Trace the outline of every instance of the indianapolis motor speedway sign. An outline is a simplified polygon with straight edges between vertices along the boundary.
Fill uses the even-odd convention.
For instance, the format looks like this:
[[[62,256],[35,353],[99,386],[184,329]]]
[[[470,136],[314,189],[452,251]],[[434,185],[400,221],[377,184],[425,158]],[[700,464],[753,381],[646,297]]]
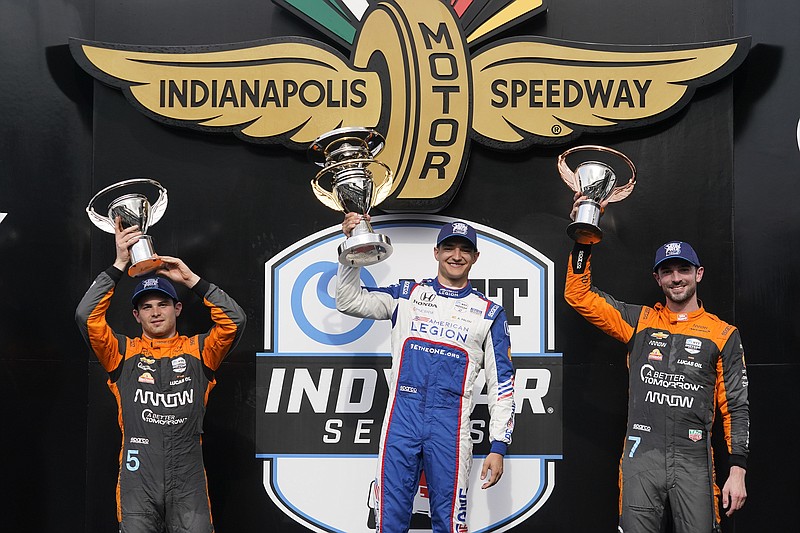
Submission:
[[[275,0],[330,37],[338,45],[350,50],[349,59],[327,43],[299,37],[276,37],[254,42],[197,46],[143,46],[71,40],[72,53],[80,65],[95,78],[122,90],[129,101],[143,113],[162,123],[204,131],[230,132],[249,142],[276,144],[303,151],[316,137],[339,126],[374,127],[387,138],[381,158],[397,175],[391,195],[380,207],[387,212],[437,212],[446,207],[456,193],[466,169],[471,141],[503,150],[517,150],[544,144],[566,143],[586,132],[609,132],[654,123],[672,115],[688,103],[697,87],[716,81],[733,71],[748,53],[749,39],[652,46],[577,43],[530,36],[493,40],[501,32],[546,9],[543,0],[480,1],[476,0]]]

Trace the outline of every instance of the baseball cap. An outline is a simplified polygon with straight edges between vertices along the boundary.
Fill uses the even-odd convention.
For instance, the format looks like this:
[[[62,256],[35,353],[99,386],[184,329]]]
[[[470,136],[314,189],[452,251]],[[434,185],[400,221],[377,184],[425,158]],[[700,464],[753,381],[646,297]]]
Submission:
[[[465,222],[456,221],[444,225],[439,232],[436,243],[437,248],[445,240],[452,237],[458,237],[463,238],[469,241],[477,252],[477,235],[475,229]]]
[[[653,269],[654,273],[658,268],[660,264],[667,260],[674,259],[682,259],[697,267],[701,266],[700,261],[695,251],[688,243],[680,241],[671,241],[658,248],[656,252]]]
[[[142,280],[136,287],[130,300],[135,308],[139,299],[145,292],[159,292],[171,298],[177,303],[179,300],[176,291],[174,287],[169,280],[159,277],[151,277]]]

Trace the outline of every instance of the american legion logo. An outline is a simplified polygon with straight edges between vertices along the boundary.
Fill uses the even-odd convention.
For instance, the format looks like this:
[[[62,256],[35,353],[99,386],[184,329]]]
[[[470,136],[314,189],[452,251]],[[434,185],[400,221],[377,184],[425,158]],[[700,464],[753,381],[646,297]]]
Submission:
[[[659,46],[602,45],[524,36],[493,40],[501,32],[546,9],[544,0],[316,0],[274,0],[350,51],[349,59],[326,43],[298,37],[279,37],[237,44],[150,47],[71,40],[71,52],[79,64],[96,79],[122,90],[129,101],[147,116],[166,124],[205,131],[230,132],[249,142],[281,145],[302,151],[321,134],[343,125],[378,129],[387,139],[381,158],[397,175],[390,196],[380,205],[384,212],[438,212],[445,208],[457,192],[466,170],[471,141],[502,150],[521,150],[536,145],[566,143],[587,132],[608,132],[655,123],[675,113],[688,103],[696,88],[726,76],[742,62],[749,48],[749,38],[700,43]]]
[[[314,531],[358,533],[375,531],[372,490],[377,464],[377,453],[390,382],[390,321],[363,320],[346,316],[336,311],[334,299],[339,245],[344,238],[339,225],[319,232],[291,246],[268,261],[265,270],[265,351],[257,356],[256,456],[263,460],[263,484],[271,500],[290,517]],[[505,461],[505,474],[497,486],[480,491],[480,466],[489,450],[489,412],[485,378],[482,371],[475,385],[471,426],[475,462],[471,473],[467,522],[471,531],[505,531],[525,521],[544,505],[554,489],[556,463],[562,459],[562,354],[554,352],[554,266],[551,260],[521,241],[488,227],[470,222],[477,231],[481,255],[471,272],[471,285],[505,307],[510,331],[515,374],[516,428]],[[411,279],[421,280],[436,275],[432,248],[441,225],[453,220],[435,215],[386,215],[373,218],[373,228],[389,237],[395,249],[391,259],[361,270],[362,285],[376,287]],[[423,472],[414,501],[411,531],[431,531],[427,486]],[[452,325],[425,323],[424,327],[438,327],[446,339]]]

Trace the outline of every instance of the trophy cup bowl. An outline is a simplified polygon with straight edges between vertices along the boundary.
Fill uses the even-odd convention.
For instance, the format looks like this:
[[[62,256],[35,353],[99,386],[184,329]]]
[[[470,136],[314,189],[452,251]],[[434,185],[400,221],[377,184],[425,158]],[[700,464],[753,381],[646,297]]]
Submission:
[[[311,182],[312,189],[318,200],[328,207],[345,213],[354,212],[367,216],[370,209],[385,199],[391,190],[394,175],[387,165],[374,158],[385,146],[385,137],[372,129],[357,127],[344,127],[327,132],[316,139],[308,149],[309,159],[322,168]],[[348,266],[365,266],[378,263],[388,258],[394,252],[390,239],[385,235],[374,232],[368,221],[363,218],[345,241],[338,248],[339,262]],[[383,169],[383,177],[378,180],[369,166],[377,166]],[[325,178],[330,180],[331,191],[325,189],[319,182]]]
[[[115,233],[116,218],[119,217],[122,230],[137,225],[143,234],[130,248],[131,264],[127,273],[132,277],[139,277],[157,269],[164,263],[155,257],[151,236],[146,234],[147,230],[157,222],[163,215],[168,202],[167,190],[157,181],[145,178],[135,178],[113,184],[103,189],[94,196],[86,208],[86,212],[93,224],[107,233]],[[107,216],[100,215],[95,208],[95,204],[99,203],[113,191],[128,189],[136,191],[121,195],[110,201],[106,210]],[[152,204],[145,194],[138,191],[145,187],[158,189],[158,198]]]
[[[636,183],[636,170],[632,161],[620,152],[604,146],[586,145],[572,148],[561,154],[558,158],[557,166],[562,179],[572,190],[588,198],[579,204],[575,220],[567,228],[567,234],[575,241],[582,244],[595,244],[602,240],[603,232],[598,223],[602,212],[601,203],[605,201],[612,202],[621,201],[631,193]],[[629,168],[631,175],[629,180],[625,185],[617,186],[617,174],[611,165],[601,161],[591,160],[580,163],[573,172],[566,162],[566,156],[579,151],[593,151],[611,154],[625,163]]]

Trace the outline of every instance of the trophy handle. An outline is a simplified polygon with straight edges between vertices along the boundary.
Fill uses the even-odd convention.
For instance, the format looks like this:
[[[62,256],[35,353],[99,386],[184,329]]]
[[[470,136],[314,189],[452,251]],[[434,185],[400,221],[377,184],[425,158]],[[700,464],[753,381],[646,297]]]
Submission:
[[[636,183],[636,169],[634,163],[624,154],[614,149],[605,146],[597,145],[582,145],[567,150],[558,157],[557,165],[562,178],[567,185],[575,192],[580,192],[580,187],[574,173],[569,167],[566,162],[566,157],[571,154],[578,151],[588,151],[593,150],[612,154],[623,160],[628,166],[631,172],[631,179],[624,185],[614,188],[607,200],[610,203],[621,201],[631,194]]]
[[[379,165],[385,169],[384,178],[383,182],[377,186],[373,198],[372,206],[378,205],[388,197],[392,189],[394,178],[393,172],[386,164],[381,161],[375,160],[375,163]]]
[[[615,188],[607,199],[609,203],[617,202],[622,200],[626,198],[630,195],[634,188],[636,181],[632,178],[627,184]]]
[[[611,149],[607,149],[612,153],[614,153],[622,159],[628,165],[631,172],[631,176],[628,182],[624,185],[615,188],[612,192],[608,199],[609,203],[618,202],[628,197],[633,190],[636,183],[637,172],[634,163],[623,153]]]
[[[157,182],[150,180],[152,183],[160,188],[159,192],[159,196],[155,203],[151,204],[151,217],[150,226],[155,225],[162,217],[166,210],[168,202],[168,197],[167,190]]]
[[[136,183],[147,183],[159,188],[159,195],[157,200],[151,206],[151,220],[150,225],[154,225],[164,214],[168,203],[168,199],[167,190],[157,181],[147,178],[134,178],[118,182],[106,187],[97,193],[90,201],[85,210],[88,216],[94,225],[105,232],[114,234],[116,229],[114,221],[110,220],[107,216],[100,215],[94,209],[94,204],[96,200],[106,193],[112,190]]]
[[[105,232],[113,234],[115,233],[115,225],[108,217],[100,215],[92,208],[92,202],[86,207],[85,211],[93,224],[100,229]]]
[[[561,154],[560,154],[557,160],[557,167],[560,175],[565,184],[574,192],[579,192],[580,188],[574,173],[569,167],[566,162],[566,155],[577,150],[571,149]]]

